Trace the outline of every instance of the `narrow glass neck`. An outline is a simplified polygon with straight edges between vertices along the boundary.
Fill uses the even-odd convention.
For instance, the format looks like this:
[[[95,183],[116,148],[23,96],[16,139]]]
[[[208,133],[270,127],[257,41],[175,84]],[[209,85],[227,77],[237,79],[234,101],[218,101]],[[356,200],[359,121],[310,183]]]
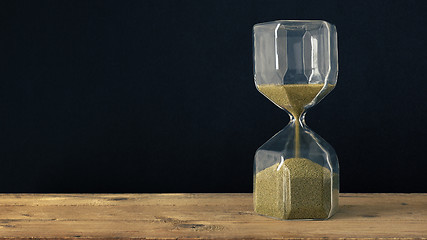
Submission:
[[[306,125],[305,120],[306,110],[305,110],[300,114],[296,114],[294,115],[293,113],[289,113],[288,111],[288,113],[290,117],[290,122],[298,125],[299,126],[304,127]]]

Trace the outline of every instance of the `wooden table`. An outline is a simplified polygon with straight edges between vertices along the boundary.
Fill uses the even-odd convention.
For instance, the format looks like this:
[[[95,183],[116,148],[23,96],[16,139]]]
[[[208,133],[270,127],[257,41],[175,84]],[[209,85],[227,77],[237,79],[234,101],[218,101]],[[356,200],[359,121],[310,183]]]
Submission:
[[[427,194],[340,194],[340,209],[332,219],[324,221],[279,221],[253,214],[252,194],[0,194],[0,239],[159,239],[267,239],[312,238],[410,238],[427,239]]]

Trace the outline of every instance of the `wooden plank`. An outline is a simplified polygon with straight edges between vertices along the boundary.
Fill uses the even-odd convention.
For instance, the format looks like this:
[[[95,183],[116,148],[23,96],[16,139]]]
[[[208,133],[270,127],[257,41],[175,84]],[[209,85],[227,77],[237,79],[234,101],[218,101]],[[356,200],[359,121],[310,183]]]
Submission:
[[[253,214],[252,194],[0,194],[0,239],[140,239],[283,239],[308,238],[312,239],[329,238],[400,238],[427,239],[427,194],[340,194],[340,209],[332,219],[324,221],[279,221]]]

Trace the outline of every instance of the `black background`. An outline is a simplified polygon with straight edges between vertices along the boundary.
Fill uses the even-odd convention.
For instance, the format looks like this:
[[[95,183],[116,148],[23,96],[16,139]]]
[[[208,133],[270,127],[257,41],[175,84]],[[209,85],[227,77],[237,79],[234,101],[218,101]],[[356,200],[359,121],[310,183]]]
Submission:
[[[256,23],[280,19],[322,19],[335,24],[338,31],[340,73],[336,89],[307,114],[307,124],[335,148],[341,162],[341,192],[426,192],[426,145],[427,127],[426,83],[427,61],[426,8],[422,1],[219,1],[0,1],[0,99],[0,192],[252,192],[253,155],[256,149],[287,124],[289,117],[256,91],[253,81],[252,62],[252,26]]]

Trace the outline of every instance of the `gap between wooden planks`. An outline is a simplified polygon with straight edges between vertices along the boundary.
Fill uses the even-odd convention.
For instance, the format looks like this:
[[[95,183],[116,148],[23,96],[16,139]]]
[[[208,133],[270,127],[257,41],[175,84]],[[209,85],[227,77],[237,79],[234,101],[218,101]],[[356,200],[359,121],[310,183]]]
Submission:
[[[332,219],[324,221],[279,221],[253,214],[252,194],[0,194],[0,239],[160,239],[276,239],[329,238],[333,239],[344,238],[402,238],[427,239],[427,194],[340,194],[340,209]]]

